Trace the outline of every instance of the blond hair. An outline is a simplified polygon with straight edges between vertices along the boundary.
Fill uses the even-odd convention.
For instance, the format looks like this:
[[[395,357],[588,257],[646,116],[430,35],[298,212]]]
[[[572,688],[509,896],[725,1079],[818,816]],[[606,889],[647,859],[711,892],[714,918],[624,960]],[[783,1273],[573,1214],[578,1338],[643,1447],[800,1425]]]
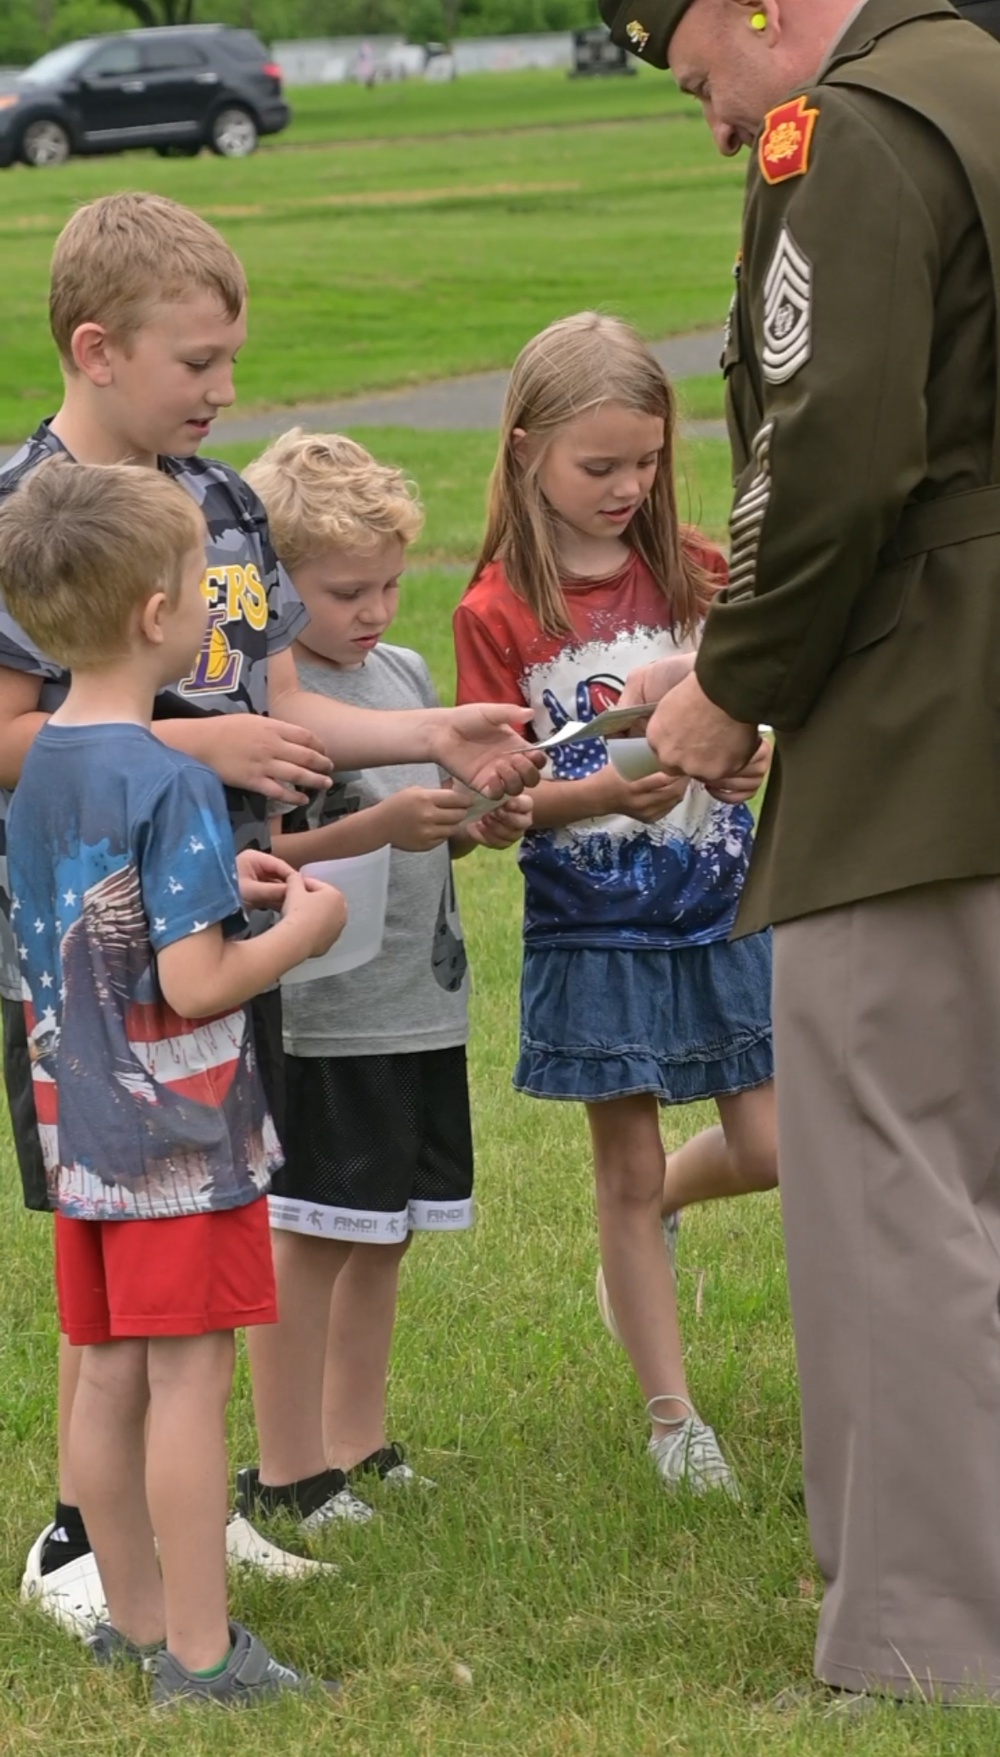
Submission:
[[[664,595],[673,629],[690,634],[711,597],[706,574],[686,548],[677,516],[673,452],[677,416],[674,392],[661,366],[637,332],[621,319],[585,311],[552,324],[526,344],[512,370],[502,413],[500,447],[489,485],[487,529],[473,579],[492,561],[500,559],[512,590],[527,603],[543,629],[553,635],[573,633],[558,558],[556,518],[541,489],[537,476],[548,446],[564,425],[609,403],[664,420],[664,444],[652,489],[625,531],[623,540],[641,556]],[[515,453],[514,434],[518,428],[537,441],[529,462],[522,462]]]
[[[178,600],[185,560],[206,540],[205,522],[195,502],[172,480],[156,471],[132,465],[89,466],[54,457],[40,465],[0,507],[0,592],[8,610],[42,652],[67,668],[92,666],[127,652],[129,620],[156,592],[163,591],[172,608]]]
[[[360,444],[339,434],[310,434],[297,426],[274,441],[244,472],[245,478],[265,506],[275,551],[289,570],[331,548],[354,554],[369,553],[391,537],[408,546],[420,534],[424,516],[413,486],[398,468],[378,463]]]
[[[97,199],[78,209],[60,232],[52,258],[49,306],[51,331],[64,364],[72,370],[72,336],[81,323],[98,322],[117,340],[127,341],[143,326],[155,304],[181,301],[197,290],[215,293],[231,321],[238,317],[246,300],[246,279],[239,259],[218,233],[194,212],[167,198],[142,192],[126,192]]]

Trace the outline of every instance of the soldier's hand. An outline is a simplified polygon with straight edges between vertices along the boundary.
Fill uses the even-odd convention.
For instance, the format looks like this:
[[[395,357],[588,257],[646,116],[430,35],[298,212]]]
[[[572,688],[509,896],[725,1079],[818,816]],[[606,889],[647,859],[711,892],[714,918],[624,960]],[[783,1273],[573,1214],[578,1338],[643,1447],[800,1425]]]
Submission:
[[[750,801],[759,790],[768,772],[774,751],[769,740],[762,739],[752,759],[740,773],[708,785],[707,790],[713,797],[722,803],[731,805]]]
[[[660,700],[691,675],[695,662],[695,654],[675,655],[655,661],[630,673],[626,679],[624,688],[616,706],[621,707],[638,706]],[[634,729],[640,734],[645,730],[641,724]]]
[[[649,722],[646,736],[666,774],[687,776],[713,784],[741,772],[751,760],[759,744],[759,728],[734,721],[709,699],[693,673],[665,695]]]

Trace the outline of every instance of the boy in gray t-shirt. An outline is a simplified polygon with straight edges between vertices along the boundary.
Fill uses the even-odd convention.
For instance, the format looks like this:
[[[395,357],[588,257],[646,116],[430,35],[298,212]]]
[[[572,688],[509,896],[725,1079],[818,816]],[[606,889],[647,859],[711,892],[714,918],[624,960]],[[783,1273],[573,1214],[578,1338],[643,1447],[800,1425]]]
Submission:
[[[291,1510],[309,1531],[335,1518],[367,1520],[372,1511],[353,1486],[367,1472],[398,1484],[418,1480],[385,1431],[385,1394],[400,1265],[413,1231],[456,1231],[472,1225],[473,1158],[466,1067],[468,973],[452,875],[452,860],[478,845],[511,846],[531,824],[531,805],[515,799],[476,822],[464,823],[469,804],[431,763],[338,773],[327,795],[284,821],[274,849],[293,866],[392,847],[384,947],[376,959],[351,972],[288,988],[283,996],[288,1106],[284,1169],[273,1180],[270,1208],[280,1322],[253,1337],[253,1377],[261,1464],[238,1473],[239,1506],[247,1516]],[[426,665],[416,652],[379,643],[395,617],[406,548],[419,532],[423,516],[404,478],[348,439],[293,431],[273,444],[246,474],[266,508],[275,545],[308,609],[310,620],[294,652],[302,686],[360,708],[401,709],[438,706]]]

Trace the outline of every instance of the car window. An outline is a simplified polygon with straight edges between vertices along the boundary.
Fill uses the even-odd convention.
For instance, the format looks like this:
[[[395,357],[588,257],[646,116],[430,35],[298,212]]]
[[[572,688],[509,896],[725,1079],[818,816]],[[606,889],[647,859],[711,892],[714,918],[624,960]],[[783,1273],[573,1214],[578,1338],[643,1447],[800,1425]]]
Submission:
[[[103,46],[86,62],[81,71],[86,79],[96,79],[126,76],[136,73],[140,67],[139,51],[134,43],[123,40],[109,42]]]
[[[63,45],[43,56],[25,70],[20,76],[22,83],[41,85],[57,83],[74,72],[83,58],[93,46],[92,39]]]
[[[176,41],[168,37],[145,41],[142,46],[142,58],[145,69],[149,71],[194,70],[204,68],[207,58],[198,47],[188,39],[181,37]]]
[[[263,44],[253,31],[245,30],[227,30],[223,37],[224,46],[228,52],[238,60],[262,64],[270,58]]]

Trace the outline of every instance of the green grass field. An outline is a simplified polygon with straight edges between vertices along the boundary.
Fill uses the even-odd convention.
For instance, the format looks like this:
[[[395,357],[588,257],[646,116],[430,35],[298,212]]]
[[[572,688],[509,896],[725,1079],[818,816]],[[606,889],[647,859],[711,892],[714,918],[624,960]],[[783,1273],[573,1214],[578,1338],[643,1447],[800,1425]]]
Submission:
[[[196,207],[221,227],[247,265],[251,286],[251,339],[238,367],[240,406],[281,405],[507,365],[533,332],[557,316],[592,305],[629,315],[651,337],[720,323],[728,298],[740,203],[740,168],[717,157],[693,107],[678,98],[667,80],[637,79],[596,85],[538,74],[459,81],[450,89],[412,86],[301,95],[302,127],[339,129],[299,150],[279,143],[247,161],[163,160],[149,154],[76,162],[47,174],[16,167],[0,176],[0,321],[5,367],[0,384],[0,440],[15,441],[55,404],[59,384],[45,317],[47,267],[56,233],[77,204],[102,192],[136,186],[166,192]],[[444,132],[449,97],[461,132]]]
[[[471,1054],[480,1218],[472,1234],[417,1243],[405,1268],[391,1391],[391,1430],[440,1486],[432,1495],[378,1495],[380,1518],[370,1528],[331,1532],[315,1550],[341,1567],[336,1579],[294,1586],[237,1578],[232,1607],[286,1659],[346,1681],[340,1700],[285,1703],[254,1713],[151,1720],[138,1679],[96,1671],[80,1648],[16,1600],[24,1551],[49,1512],[54,1488],[54,1323],[48,1221],[20,1211],[12,1152],[2,1137],[0,1365],[0,1752],[15,1757],[312,1757],[833,1757],[983,1757],[997,1745],[994,1715],[880,1708],[854,1727],[810,1709],[786,1718],[769,1706],[779,1688],[808,1678],[818,1595],[802,1509],[796,1395],[777,1202],[767,1197],[688,1214],[681,1234],[679,1288],[691,1383],[742,1475],[742,1506],[667,1498],[646,1466],[641,1406],[624,1357],[601,1329],[592,1297],[596,1252],[583,1113],[513,1096],[521,891],[514,857],[479,853],[457,868],[475,981]],[[722,319],[739,224],[740,170],[715,159],[707,137],[664,79],[580,84],[544,75],[435,86],[301,94],[288,142],[246,164],[114,160],[0,177],[0,328],[5,344],[0,436],[15,440],[54,400],[56,385],[44,323],[45,264],[57,227],[79,199],[132,184],[166,190],[214,215],[246,258],[253,287],[253,337],[240,371],[242,403],[287,403],[505,363],[539,323],[586,304],[628,311],[653,336]],[[429,514],[393,636],[424,651],[446,699],[452,682],[449,616],[478,543],[493,436],[368,429],[357,436],[417,478]],[[725,447],[707,442],[682,448],[681,510],[718,535],[724,530],[728,474]],[[256,1456],[248,1383],[242,1367],[231,1414],[233,1466]],[[717,383],[694,379],[683,390],[690,414],[718,413]],[[710,1117],[699,1109],[665,1116],[667,1141],[678,1142]],[[242,464],[256,447],[226,448]]]

